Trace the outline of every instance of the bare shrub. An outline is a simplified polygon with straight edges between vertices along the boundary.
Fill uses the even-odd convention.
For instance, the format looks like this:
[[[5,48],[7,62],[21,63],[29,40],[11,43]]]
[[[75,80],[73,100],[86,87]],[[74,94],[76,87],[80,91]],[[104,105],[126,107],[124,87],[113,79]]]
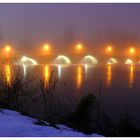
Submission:
[[[84,97],[83,98],[80,102],[76,109],[71,118],[72,126],[73,127],[76,129],[85,133],[90,133],[91,129],[91,118],[92,120],[91,116],[92,118],[91,113],[94,105],[96,108],[96,96],[94,96],[94,95],[90,93],[88,94]]]
[[[56,79],[54,75],[54,71],[52,71],[50,75],[47,79],[43,76],[40,78],[40,85],[41,93],[42,101],[44,105],[45,115],[45,120],[46,120],[51,124],[49,125],[54,125],[55,123],[55,118],[54,120],[55,114],[54,116],[55,112],[55,106],[54,106],[55,104],[54,93],[58,79]]]
[[[27,79],[24,79],[23,76],[23,72],[19,66],[18,68],[18,66],[11,69],[8,76],[5,73],[5,65],[2,65],[2,67],[0,71],[0,107],[2,108],[6,108],[16,110],[22,112],[23,108],[23,102],[25,102],[25,99],[29,98],[26,96],[29,91],[30,87],[29,85],[33,79],[31,77]],[[11,65],[10,65],[11,67],[13,66]]]

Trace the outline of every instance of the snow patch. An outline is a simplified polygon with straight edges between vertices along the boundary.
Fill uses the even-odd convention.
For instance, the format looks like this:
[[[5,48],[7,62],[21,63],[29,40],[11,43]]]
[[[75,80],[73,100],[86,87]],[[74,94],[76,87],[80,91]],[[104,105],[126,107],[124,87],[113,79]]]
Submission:
[[[102,137],[101,135],[95,134],[90,135],[86,135],[80,132],[75,131],[70,128],[67,127],[63,125],[57,125],[58,129],[48,126],[44,126],[33,124],[38,120],[30,117],[24,116],[19,113],[18,112],[4,109],[5,110],[0,111],[0,136],[3,137],[23,137],[59,137],[85,137],[89,136],[94,137]]]

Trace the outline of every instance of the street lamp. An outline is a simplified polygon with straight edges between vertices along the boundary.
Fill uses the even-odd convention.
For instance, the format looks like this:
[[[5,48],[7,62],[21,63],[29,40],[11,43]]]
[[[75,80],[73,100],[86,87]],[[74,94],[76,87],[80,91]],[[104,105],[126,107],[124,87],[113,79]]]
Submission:
[[[129,50],[129,52],[131,55],[135,54],[136,51],[135,48],[131,47]]]
[[[45,54],[43,55],[50,54],[51,49],[49,44],[45,44],[42,49],[42,53]]]
[[[44,51],[49,51],[50,49],[50,48],[49,44],[45,44],[43,48]]]
[[[11,51],[11,47],[9,46],[5,46],[5,52],[9,53]]]
[[[82,50],[83,49],[83,45],[81,44],[77,44],[76,49],[78,50]]]
[[[112,50],[112,46],[108,46],[106,49],[107,52],[110,53],[111,53],[113,49]]]
[[[79,44],[76,45],[76,51],[77,53],[81,53],[83,50],[83,45],[79,43]]]
[[[7,45],[8,46],[5,46],[4,50],[6,57],[9,57],[10,55],[11,50],[11,46]]]

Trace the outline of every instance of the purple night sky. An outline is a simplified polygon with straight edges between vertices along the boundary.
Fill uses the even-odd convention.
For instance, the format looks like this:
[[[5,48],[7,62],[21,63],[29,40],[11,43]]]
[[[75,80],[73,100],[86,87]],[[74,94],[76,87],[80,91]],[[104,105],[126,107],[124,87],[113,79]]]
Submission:
[[[74,43],[81,42],[85,44],[86,46],[91,47],[96,46],[96,47],[105,45],[110,43],[119,47],[127,47],[127,45],[133,45],[140,46],[140,4],[0,4],[0,37],[1,43],[9,42],[9,43],[13,44],[17,47],[22,47],[24,43],[31,44],[34,46],[38,45],[44,42],[48,42],[52,44],[57,48],[62,47],[66,47]]]

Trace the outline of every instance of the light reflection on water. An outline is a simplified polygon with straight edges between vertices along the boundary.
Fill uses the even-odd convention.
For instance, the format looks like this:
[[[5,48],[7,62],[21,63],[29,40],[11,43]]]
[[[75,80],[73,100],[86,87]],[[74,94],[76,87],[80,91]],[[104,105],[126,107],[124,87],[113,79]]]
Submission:
[[[109,65],[107,67],[107,85],[110,87],[112,79],[112,67],[113,66]]]
[[[45,65],[44,70],[44,76],[47,81],[48,81],[50,74],[50,67],[47,65]]]
[[[23,64],[22,66],[23,68],[23,72],[24,78],[26,76],[27,72],[26,73],[27,69],[27,66]]]
[[[85,76],[87,77],[88,70],[88,66],[86,65],[84,66],[85,70]]]
[[[58,77],[60,80],[62,71],[62,66],[60,65],[57,66],[58,72]]]
[[[76,78],[77,76],[76,80],[77,78],[76,82],[77,80],[76,85],[77,89],[80,89],[81,87],[82,82],[83,78],[83,74],[82,76],[83,72],[82,66],[78,66],[76,70]]]
[[[6,64],[5,67],[5,75],[7,83],[10,84],[11,82],[11,68],[9,64]]]
[[[82,93],[80,92],[83,91],[82,94],[76,94],[80,98],[87,93],[86,91],[90,90],[94,93],[93,89],[94,90],[96,95],[96,90],[98,90],[97,83],[98,85],[99,80],[103,80],[103,89],[102,91],[105,96],[103,98],[103,106],[104,108],[110,110],[107,112],[114,114],[118,112],[122,109],[122,105],[124,105],[124,101],[126,101],[130,107],[136,108],[139,104],[139,94],[140,86],[139,88],[140,72],[140,67],[138,66],[127,66],[125,65],[120,67],[112,65],[113,66],[107,65],[109,66],[97,67],[88,67],[80,66],[67,67],[67,68],[56,66],[55,67],[50,65],[45,65],[43,66],[39,66],[38,70],[37,67],[30,67],[30,65],[26,71],[31,70],[31,72],[36,69],[41,72],[44,76],[45,80],[47,81],[53,69],[55,72],[55,76],[60,79],[59,80],[58,84],[60,85],[59,88],[61,89],[57,90],[58,95],[61,92],[58,90],[62,90],[62,92],[65,92],[63,85],[62,86],[63,81],[71,81],[69,87],[71,88],[75,87],[78,92],[78,93]],[[14,68],[12,66],[7,64],[4,68],[5,75],[8,83],[10,84],[11,78],[11,71],[14,72],[10,69]],[[134,112],[138,114],[139,111]],[[75,94],[75,92],[70,93]],[[106,97],[106,93],[108,93],[107,95]],[[23,70],[22,66],[21,69]],[[74,82],[74,87],[73,85]],[[62,98],[63,100],[63,95]]]
[[[50,67],[47,65],[45,65],[44,70],[44,78],[45,82],[44,80],[46,87],[48,82],[49,81],[50,73]]]
[[[114,67],[110,65],[106,66],[105,65],[105,70],[103,67],[103,69],[96,67],[90,67],[90,71],[88,67],[79,65],[80,66],[71,67],[67,67],[67,69],[64,69],[66,70],[62,72],[63,68],[61,65],[56,66],[58,67],[53,67],[49,65],[44,65],[46,66],[41,67],[40,71],[41,70],[45,78],[45,80],[48,80],[51,73],[53,69],[56,69],[57,73],[57,79],[58,77],[61,81],[62,77],[63,79],[62,75],[66,75],[65,78],[66,80],[70,80],[66,78],[70,75],[69,79],[73,81],[75,78],[75,85],[78,90],[82,88],[81,87],[84,82],[85,78],[86,78],[87,81],[93,80],[95,79],[91,79],[92,76],[97,80],[98,78],[96,73],[95,72],[96,71],[98,72],[98,69],[102,69],[99,72],[105,71],[104,75],[105,76],[101,78],[105,78],[106,83],[105,84],[110,88],[114,78],[115,78],[115,75],[113,74],[117,73],[112,69]],[[127,76],[128,78],[127,84],[129,88],[131,88],[133,87],[134,79],[134,67],[136,66],[130,66],[128,71],[129,75]],[[11,69],[12,69],[11,65],[7,64],[5,65],[4,66],[4,70],[7,82],[8,83],[10,84],[11,78]],[[27,70],[27,68],[26,66],[22,66],[23,74],[24,76],[28,76],[26,74],[30,68],[29,66]],[[72,69],[72,71],[70,72],[68,72],[68,69]],[[120,80],[122,80],[122,77],[120,77]],[[118,74],[122,75],[125,73],[120,74],[120,73]],[[35,67],[32,68],[35,69]],[[94,81],[97,82],[99,82],[98,81]],[[85,86],[84,84],[83,87]],[[94,73],[93,72],[94,69]],[[113,79],[112,77],[113,75]]]
[[[134,66],[131,65],[129,69],[130,69],[129,78],[129,87],[132,88],[134,79]]]

